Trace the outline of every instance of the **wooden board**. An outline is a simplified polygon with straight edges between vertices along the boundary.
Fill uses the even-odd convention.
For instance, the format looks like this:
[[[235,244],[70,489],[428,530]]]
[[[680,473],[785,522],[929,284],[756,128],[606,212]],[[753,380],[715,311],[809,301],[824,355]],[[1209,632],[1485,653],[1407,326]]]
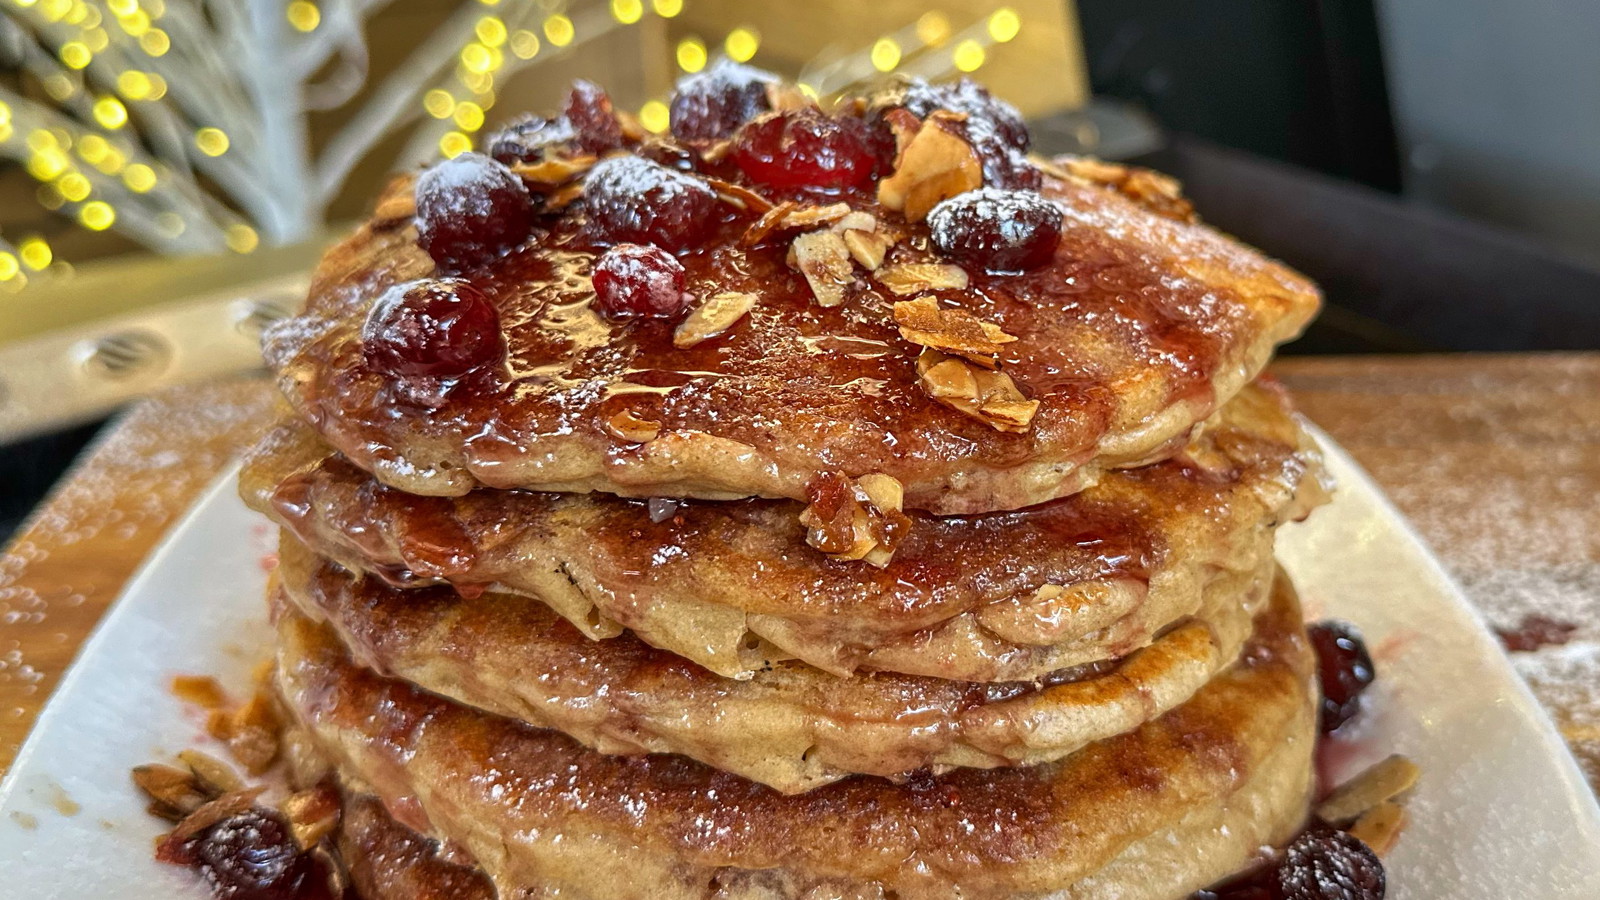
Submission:
[[[1302,408],[1366,466],[1423,533],[1494,625],[1513,629],[1538,612],[1571,627],[1573,644],[1513,656],[1572,744],[1593,783],[1600,786],[1600,589],[1600,386],[1600,354],[1290,359],[1278,362],[1273,372],[1293,390]],[[150,549],[227,462],[255,437],[273,401],[264,382],[240,381],[179,389],[137,406],[107,433],[55,491],[0,559],[0,769],[8,765],[40,709],[88,632]]]

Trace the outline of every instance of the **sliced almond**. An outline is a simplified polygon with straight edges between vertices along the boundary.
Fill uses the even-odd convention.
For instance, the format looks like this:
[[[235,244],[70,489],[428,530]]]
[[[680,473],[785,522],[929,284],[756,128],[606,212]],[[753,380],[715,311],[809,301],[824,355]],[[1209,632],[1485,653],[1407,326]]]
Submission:
[[[1028,431],[1039,406],[1038,401],[1027,400],[1007,373],[979,367],[961,358],[947,355],[931,348],[925,348],[917,360],[917,371],[920,385],[932,399],[985,423],[1001,432],[1022,433]]]
[[[374,211],[372,225],[376,228],[383,228],[405,223],[413,219],[416,213],[415,195],[410,191],[390,193],[379,201]]]
[[[213,796],[240,790],[244,787],[244,782],[234,770],[224,762],[200,751],[191,749],[179,752],[178,759],[189,768],[202,788]]]
[[[1421,770],[1405,756],[1395,754],[1368,768],[1334,790],[1316,809],[1316,814],[1325,821],[1336,824],[1353,820],[1380,803],[1394,799],[1414,787]]]
[[[960,290],[968,287],[969,281],[967,273],[957,265],[936,263],[908,263],[879,269],[874,273],[877,280],[895,294],[904,296],[921,293],[931,290],[949,289]]]
[[[183,701],[208,710],[225,707],[228,703],[226,694],[217,680],[211,676],[179,675],[172,679],[171,689],[173,694]]]
[[[941,110],[932,113],[913,134],[908,126],[893,119],[889,120],[900,145],[894,172],[879,182],[878,201],[887,208],[901,212],[909,222],[921,222],[934,206],[946,199],[982,186],[982,168],[976,153],[968,142],[957,133],[965,116]]]
[[[901,334],[906,340],[950,354],[958,355],[989,369],[997,368],[996,357],[1004,345],[1018,340],[998,326],[981,320],[963,309],[943,308],[931,296],[908,301],[896,301],[893,306],[893,314]]]
[[[766,238],[770,233],[774,231],[789,213],[798,207],[797,203],[785,200],[767,211],[741,235],[740,244],[744,246],[753,246]]]
[[[844,302],[845,288],[853,283],[855,278],[848,248],[840,236],[830,231],[823,230],[805,233],[795,238],[790,250],[791,260],[790,264],[804,275],[819,305],[825,307],[838,306]]]
[[[707,178],[706,182],[716,192],[719,199],[733,206],[760,214],[764,214],[773,208],[775,204],[753,190],[737,184],[714,178]]]
[[[201,833],[217,823],[242,813],[252,807],[257,799],[265,790],[264,785],[225,794],[201,806],[178,823],[167,839],[177,842],[182,842]]]
[[[879,224],[875,216],[868,212],[856,210],[848,212],[836,221],[831,228],[842,235],[847,231],[852,230],[867,232],[877,232]]]
[[[1062,156],[1054,159],[1032,159],[1033,163],[1045,173],[1056,179],[1111,188],[1153,212],[1175,220],[1188,222],[1196,219],[1193,206],[1182,194],[1180,182],[1170,176],[1153,170],[1106,162],[1089,157]]]
[[[643,125],[641,120],[633,113],[620,109],[614,111],[622,135],[627,142],[636,143],[644,140],[651,134]]]
[[[1384,801],[1369,809],[1348,829],[1348,833],[1360,840],[1382,858],[1392,849],[1406,822],[1406,813],[1399,804],[1391,801]]]
[[[559,212],[583,195],[583,182],[575,182],[559,188],[545,197],[541,210],[545,213],[551,214]]]
[[[676,348],[688,348],[724,333],[746,315],[754,306],[758,298],[756,294],[744,292],[722,292],[709,297],[691,312],[680,324],[674,332],[673,343]]]
[[[647,443],[656,439],[661,431],[660,423],[639,417],[630,410],[621,410],[610,417],[607,422],[607,429],[614,437],[633,443]]]
[[[811,107],[817,104],[794,84],[774,80],[766,85],[765,92],[769,107],[774,111],[794,111]]]
[[[215,713],[208,721],[208,732],[225,743],[234,759],[252,775],[258,775],[267,770],[276,759],[279,751],[279,733],[282,727],[270,698],[265,692],[258,692],[250,701],[232,713]]]
[[[556,157],[535,162],[515,162],[509,168],[526,182],[531,182],[538,186],[554,187],[570,183],[585,173],[597,163],[598,157],[591,155],[568,157]]]
[[[902,511],[903,485],[891,476],[875,472],[853,480],[839,472],[820,473],[807,486],[808,505],[798,521],[807,528],[807,543],[835,558],[864,561],[881,568],[889,563],[898,544],[909,530],[910,520]]]
[[[201,786],[192,771],[159,764],[149,764],[136,767],[130,772],[135,785],[153,801],[151,810],[162,817],[177,821],[192,813],[214,797]]]
[[[291,833],[301,850],[308,850],[330,835],[338,824],[341,810],[338,792],[331,784],[324,783],[310,789],[297,792],[284,799],[280,807],[290,824]]]
[[[840,221],[851,214],[851,209],[845,202],[820,206],[809,206],[796,208],[787,213],[780,222],[781,228],[809,228],[819,225],[830,224]]]
[[[852,258],[867,271],[874,272],[880,268],[888,251],[892,244],[886,237],[874,231],[866,231],[854,229],[848,229],[841,232],[842,238]]]

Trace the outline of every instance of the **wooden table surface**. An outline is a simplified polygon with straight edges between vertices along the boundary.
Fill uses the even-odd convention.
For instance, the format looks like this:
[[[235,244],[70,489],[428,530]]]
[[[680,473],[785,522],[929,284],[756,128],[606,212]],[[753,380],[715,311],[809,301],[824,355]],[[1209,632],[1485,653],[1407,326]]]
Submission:
[[[1292,388],[1302,409],[1369,469],[1426,538],[1494,625],[1512,630],[1537,613],[1571,627],[1568,644],[1512,655],[1574,748],[1592,783],[1600,787],[1600,502],[1600,353],[1552,355],[1310,358],[1281,360],[1272,371]],[[252,438],[266,416],[272,397],[263,381],[239,381],[180,389],[135,407],[90,450],[0,557],[0,773],[5,770],[80,644],[145,556],[213,478]]]

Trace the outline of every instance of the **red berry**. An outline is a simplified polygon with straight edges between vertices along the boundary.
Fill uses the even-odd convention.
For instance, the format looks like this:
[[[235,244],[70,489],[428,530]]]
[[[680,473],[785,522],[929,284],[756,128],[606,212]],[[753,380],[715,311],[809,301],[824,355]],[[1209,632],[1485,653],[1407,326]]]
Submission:
[[[631,244],[620,244],[607,250],[596,263],[592,277],[596,297],[595,304],[598,311],[610,318],[650,317],[673,318],[681,314],[691,298],[685,293],[685,270],[675,257],[656,247]]]
[[[777,188],[846,189],[863,185],[871,178],[878,157],[860,119],[831,117],[814,108],[766,114],[744,125],[735,137],[731,157],[743,172],[754,181]]]
[[[1286,850],[1277,870],[1278,896],[1285,900],[1382,900],[1386,890],[1386,877],[1382,863],[1369,847],[1355,837],[1327,826],[1314,826],[1301,834]]]
[[[361,334],[363,354],[368,367],[395,378],[418,376],[454,378],[500,359],[504,349],[498,314],[484,294],[463,280],[413,282],[389,288],[370,310]]]
[[[1061,239],[1062,211],[1053,202],[1032,191],[984,188],[958,195],[936,205],[927,218],[932,244],[939,252],[969,266],[983,268],[991,272],[1020,272],[1043,265],[1051,259]]]
[[[193,851],[197,864],[216,897],[231,900],[297,900],[316,888],[317,868],[295,843],[286,822],[276,813],[256,806],[209,827],[196,839]]]
[[[574,82],[565,107],[564,116],[574,129],[577,146],[587,154],[598,154],[622,146],[623,140],[620,124],[614,112],[611,100],[605,91],[591,82],[579,79]]]
[[[769,86],[779,81],[778,75],[723,59],[701,72],[684,78],[678,84],[669,105],[671,134],[679,140],[689,145],[704,145],[730,136],[746,121],[771,109],[766,92]]]
[[[534,201],[521,180],[502,163],[483,155],[469,152],[442,162],[421,174],[415,185],[419,243],[438,264],[448,270],[459,270],[487,261],[526,239],[532,230],[535,213]]]
[[[1333,732],[1359,712],[1361,695],[1374,679],[1375,670],[1360,633],[1351,623],[1334,620],[1313,624],[1307,630],[1318,659],[1319,675],[1322,692],[1321,727],[1324,733]]]
[[[584,197],[589,213],[589,227],[594,236],[603,243],[625,242],[654,244],[675,252],[686,249],[707,239],[718,225],[718,203],[715,192],[699,179],[636,156],[619,156],[604,160],[591,169],[585,182]]]

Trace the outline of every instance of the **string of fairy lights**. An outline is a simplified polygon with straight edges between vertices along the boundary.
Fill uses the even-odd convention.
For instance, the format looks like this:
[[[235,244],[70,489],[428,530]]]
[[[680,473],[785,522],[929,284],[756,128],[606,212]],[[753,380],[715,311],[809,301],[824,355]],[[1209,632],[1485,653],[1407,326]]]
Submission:
[[[397,168],[468,151],[491,121],[498,90],[523,69],[561,58],[615,31],[682,15],[686,0],[466,0],[394,72],[378,83],[367,83],[365,25],[389,0],[0,0],[0,64],[24,73],[37,88],[25,94],[0,85],[0,156],[17,161],[36,183],[36,201],[91,231],[114,230],[159,253],[252,252],[265,241],[285,244],[311,235],[352,170],[396,133],[410,132],[392,163]],[[860,47],[813,58],[798,75],[803,91],[830,97],[887,72],[933,77],[981,69],[996,46],[1015,39],[1023,26],[1017,10],[1002,6],[958,27],[946,13],[933,11]],[[763,37],[753,24],[740,24],[719,37],[685,34],[671,46],[671,57],[681,73],[699,72],[719,54],[740,62],[759,61]],[[35,276],[71,272],[44,237],[30,234],[14,242],[0,234],[0,289],[16,291]],[[306,149],[307,113],[354,106],[314,159]],[[635,111],[644,127],[659,132],[668,127],[665,97],[648,100]]]

